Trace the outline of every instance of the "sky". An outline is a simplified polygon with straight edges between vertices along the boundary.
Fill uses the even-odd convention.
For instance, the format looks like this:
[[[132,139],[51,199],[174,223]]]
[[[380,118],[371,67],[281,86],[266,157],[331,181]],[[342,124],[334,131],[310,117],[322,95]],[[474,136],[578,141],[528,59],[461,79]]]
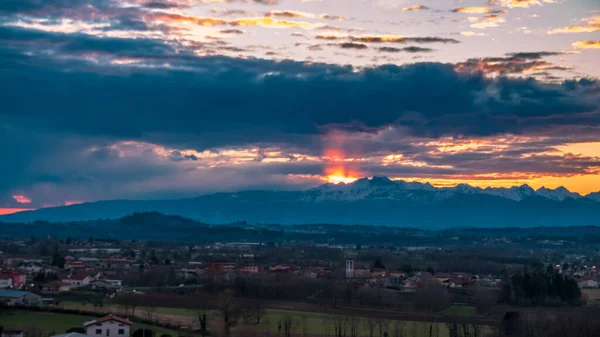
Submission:
[[[527,184],[535,188],[562,186],[584,195],[600,189],[600,2],[587,0],[88,0],[2,0],[0,4],[0,213],[108,199],[149,199],[190,197],[213,192],[252,189],[290,190],[310,188],[328,182],[350,182],[361,176],[379,176],[451,186],[462,182],[477,186],[507,186]]]

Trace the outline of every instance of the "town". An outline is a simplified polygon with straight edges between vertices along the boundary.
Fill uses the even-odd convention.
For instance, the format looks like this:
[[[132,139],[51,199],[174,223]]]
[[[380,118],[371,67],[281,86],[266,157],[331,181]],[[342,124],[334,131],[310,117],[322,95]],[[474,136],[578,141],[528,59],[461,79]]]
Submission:
[[[289,229],[285,240],[244,241],[232,234],[232,240],[187,242],[58,237],[7,238],[0,240],[0,329],[3,337],[96,336],[173,337],[178,336],[334,336],[340,337],[382,336],[521,336],[533,325],[578,329],[582,327],[597,332],[599,323],[584,319],[600,308],[599,251],[594,245],[576,235],[565,235],[563,230],[542,230],[513,231],[512,237],[502,236],[502,231],[459,230],[434,233],[412,232],[413,240],[396,240],[407,244],[375,243],[373,238],[349,239],[352,243],[324,243],[317,239],[328,234],[311,226],[312,230]],[[351,228],[333,226],[330,231],[348,230],[347,237],[353,238]],[[600,231],[594,228],[570,228],[571,232]],[[553,336],[551,331],[538,329],[540,336]],[[388,229],[373,228],[374,232]]]

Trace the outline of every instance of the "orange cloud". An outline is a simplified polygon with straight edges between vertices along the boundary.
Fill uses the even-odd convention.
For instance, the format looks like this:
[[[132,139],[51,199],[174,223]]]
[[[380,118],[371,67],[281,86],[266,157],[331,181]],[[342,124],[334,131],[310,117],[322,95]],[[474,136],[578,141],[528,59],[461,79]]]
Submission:
[[[303,17],[310,18],[314,17],[314,14],[297,11],[285,10],[283,11],[272,11],[265,13],[265,16],[268,17]]]
[[[319,28],[323,25],[311,24],[311,23],[277,19],[270,17],[242,18],[240,19],[229,20],[207,17],[197,17],[166,13],[159,13],[157,14],[150,14],[145,16],[146,19],[153,20],[185,24],[195,24],[203,26],[216,26],[220,25],[243,26],[259,26],[273,28],[291,28],[312,29]]]
[[[64,205],[67,206],[78,204],[81,204],[85,202],[86,201],[76,200],[68,200],[64,202]]]
[[[230,25],[241,26],[258,26],[276,28],[292,28],[311,29],[318,28],[319,25],[303,22],[284,20],[278,19],[274,19],[270,17],[258,17],[256,18],[250,18],[238,19],[230,21]]]
[[[535,5],[540,6],[544,3],[554,3],[557,1],[555,0],[500,0],[491,0],[488,2],[492,5],[505,6],[503,7],[516,8],[514,7],[521,8],[527,8]]]
[[[28,204],[31,203],[31,199],[26,197],[27,196],[21,195],[13,195],[12,198],[18,203],[24,204]]]
[[[573,26],[569,26],[548,31],[547,33],[550,34],[574,33],[578,33],[593,32],[600,31],[600,16],[593,16],[595,17],[585,18],[580,20],[582,24]]]
[[[593,41],[589,40],[591,41],[579,41],[572,44],[574,47],[582,49],[600,49],[600,41]]]
[[[505,19],[495,14],[490,14],[480,18],[478,17],[469,17],[467,20],[472,23],[471,26],[472,28],[483,29],[494,27],[498,27],[499,22],[500,23],[504,23]]]
[[[402,9],[403,12],[416,11],[426,10],[430,8],[429,7],[422,5],[417,5],[413,6],[405,8]]]
[[[225,25],[229,23],[225,20],[214,18],[202,18],[198,17],[186,16],[177,14],[163,13],[158,14],[154,14],[146,15],[145,18],[153,20],[168,22],[172,22],[184,24],[197,24],[203,26],[208,26]]]
[[[496,10],[490,7],[461,7],[453,10],[451,11],[454,12],[461,13],[478,14],[499,13],[505,13],[508,11],[504,10]]]

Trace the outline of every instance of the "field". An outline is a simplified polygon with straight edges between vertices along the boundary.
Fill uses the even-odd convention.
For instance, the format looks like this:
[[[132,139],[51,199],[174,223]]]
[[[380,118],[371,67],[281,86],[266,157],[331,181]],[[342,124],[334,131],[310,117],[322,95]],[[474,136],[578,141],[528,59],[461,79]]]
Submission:
[[[42,333],[52,335],[64,333],[69,329],[75,327],[81,327],[84,322],[98,318],[92,316],[76,315],[42,312],[15,310],[5,310],[0,315],[0,325],[7,329],[22,329],[28,332]],[[157,327],[151,327],[156,331],[158,336],[165,334],[170,334],[175,337],[177,332]],[[138,328],[146,326],[137,324],[133,327]]]
[[[283,328],[286,318],[292,318],[292,332],[300,335],[323,336],[333,336],[335,332],[334,324],[347,317],[330,313],[272,309],[266,309],[260,325],[234,328],[239,334],[250,334],[249,329],[255,332],[267,331],[276,332]],[[445,337],[449,334],[446,325],[442,323],[402,320],[391,320],[372,318],[358,317],[360,336],[370,336],[369,325],[373,326],[374,334],[378,335],[378,327],[386,327],[390,331],[401,330],[402,334],[416,337],[429,336]],[[192,309],[160,307],[152,308],[153,315],[157,320],[175,322],[188,326],[196,326],[196,316],[198,312]],[[60,307],[101,312],[113,312],[120,314],[121,308],[117,305],[106,304],[101,308],[96,308],[90,305],[83,305],[77,302],[61,302]],[[474,308],[466,306],[452,306],[441,313],[446,315],[474,316]],[[142,307],[136,307],[136,316],[144,318],[148,308]],[[211,326],[219,326],[218,319],[213,315]]]
[[[467,306],[454,305],[447,308],[440,312],[440,313],[444,315],[457,316],[461,316],[470,317],[475,315],[476,311],[474,307],[468,306]]]
[[[586,296],[587,296],[588,300],[587,305],[591,306],[592,305],[597,306],[595,305],[600,305],[600,289],[582,289],[582,294]]]

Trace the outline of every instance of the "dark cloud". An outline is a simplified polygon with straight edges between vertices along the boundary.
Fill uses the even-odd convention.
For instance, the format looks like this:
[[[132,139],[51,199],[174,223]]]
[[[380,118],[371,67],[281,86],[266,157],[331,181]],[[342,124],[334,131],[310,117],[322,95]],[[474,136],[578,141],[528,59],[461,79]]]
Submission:
[[[400,52],[416,53],[423,52],[432,52],[435,50],[433,49],[414,46],[410,46],[410,47],[401,48],[389,47],[382,47],[378,48],[378,51],[383,52],[397,53]]]
[[[404,37],[382,36],[354,36],[349,38],[354,41],[369,43],[382,43],[386,42],[395,43],[424,43],[422,44],[431,43],[447,43],[456,44],[461,42],[453,38],[430,37]]]
[[[369,47],[366,45],[361,43],[357,43],[348,42],[344,43],[339,44],[339,47],[345,49],[366,49]]]
[[[402,125],[418,135],[489,135],[507,132],[521,133],[533,126],[570,125],[596,125],[598,121],[598,83],[546,84],[531,79],[487,78],[480,74],[457,72],[451,64],[423,63],[401,66],[390,65],[356,71],[349,67],[320,64],[306,64],[292,61],[242,60],[219,57],[198,57],[181,49],[153,40],[100,38],[83,35],[69,35],[34,32],[11,28],[1,28],[0,35],[5,50],[13,53],[2,58],[2,88],[0,95],[5,103],[5,114],[22,117],[22,123],[36,123],[50,127],[78,132],[136,137],[156,133],[202,133],[206,131],[237,134],[230,142],[243,142],[250,139],[248,129],[258,132],[266,142],[276,140],[275,133],[320,134],[318,126],[347,124],[358,122],[365,128],[379,128],[391,125]],[[110,60],[125,57],[139,59],[140,68],[133,66],[126,68],[128,76],[123,76],[110,65]],[[106,54],[106,65],[77,60],[77,55]],[[40,49],[47,51],[50,47],[57,59],[47,59]],[[369,113],[375,101],[378,107],[378,114]],[[166,59],[171,70],[166,71],[160,66]],[[51,118],[41,111],[56,111]],[[205,138],[206,145],[218,145]],[[171,118],[163,118],[167,110]],[[29,54],[14,54],[16,50]]]
[[[244,31],[237,29],[226,29],[224,30],[220,30],[219,33],[224,34],[237,34],[239,35],[244,34]]]

